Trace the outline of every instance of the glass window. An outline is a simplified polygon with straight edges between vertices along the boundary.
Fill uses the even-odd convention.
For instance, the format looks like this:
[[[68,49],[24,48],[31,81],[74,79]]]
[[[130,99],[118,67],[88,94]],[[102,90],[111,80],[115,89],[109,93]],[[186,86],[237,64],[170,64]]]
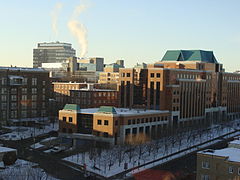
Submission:
[[[37,85],[37,78],[32,78],[32,85],[35,86]]]
[[[72,117],[69,117],[69,122],[72,122],[73,121]]]
[[[108,120],[104,120],[104,125],[108,125]]]
[[[154,78],[154,73],[152,73],[150,74],[151,78]]]
[[[159,78],[161,77],[161,74],[159,73],[156,74],[158,79]]]
[[[102,124],[102,120],[97,120],[97,124],[100,125]]]
[[[63,117],[63,121],[66,122],[66,117]]]
[[[233,172],[233,167],[231,166],[230,165],[228,170],[230,171],[228,172],[232,174]]]

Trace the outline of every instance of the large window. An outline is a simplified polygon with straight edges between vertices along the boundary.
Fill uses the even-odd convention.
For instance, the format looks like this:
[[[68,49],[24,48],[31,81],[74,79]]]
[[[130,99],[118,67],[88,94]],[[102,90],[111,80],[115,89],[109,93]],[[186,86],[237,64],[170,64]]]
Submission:
[[[201,180],[210,180],[209,175],[201,175]]]
[[[73,121],[72,117],[69,117],[69,122],[72,122]]]
[[[230,174],[231,173],[232,175],[233,171],[234,171],[232,166],[229,166],[228,170]]]
[[[35,86],[37,85],[37,78],[32,78],[32,85]]]

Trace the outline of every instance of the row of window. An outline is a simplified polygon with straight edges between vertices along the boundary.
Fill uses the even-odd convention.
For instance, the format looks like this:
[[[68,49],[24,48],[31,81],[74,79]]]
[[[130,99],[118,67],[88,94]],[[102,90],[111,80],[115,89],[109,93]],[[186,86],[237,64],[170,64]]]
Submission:
[[[7,95],[1,95],[1,101],[3,102],[7,101]],[[11,95],[10,98],[11,101],[17,101],[17,95]],[[36,101],[38,96],[36,95],[32,95],[31,98],[31,100]],[[22,95],[21,98],[21,100],[28,100],[28,99],[27,95]],[[46,96],[44,95],[42,95],[42,100],[45,100]]]
[[[180,79],[182,78],[183,79],[202,79],[201,75],[195,74],[177,74],[177,78],[181,78]],[[211,79],[212,78],[211,75],[206,75],[206,79]]]
[[[159,73],[150,73],[150,77],[153,78],[155,77],[160,78],[161,76],[161,74]]]
[[[210,165],[209,161],[202,161],[202,168],[205,169],[210,169]],[[228,172],[231,174],[235,173],[234,172],[234,167],[233,166],[229,166],[228,168]],[[240,175],[240,168],[238,168],[237,171],[238,175]]]
[[[132,75],[129,73],[122,73],[121,76],[123,77],[127,76],[125,77],[130,77]]]
[[[37,84],[38,79],[36,78],[32,78],[31,80],[31,84],[34,86],[38,85]],[[23,78],[21,83],[24,85],[27,85],[28,84],[28,80],[31,78],[27,78],[25,77]],[[1,78],[1,85],[7,85],[7,78],[3,78],[5,77]],[[42,81],[42,85],[46,85],[46,81]]]
[[[10,118],[18,118],[18,112],[17,110],[14,110],[10,111]],[[25,118],[29,117],[27,115],[29,111],[22,111],[20,112],[21,118]],[[7,116],[7,112],[5,111],[1,111],[1,113],[0,118],[4,118],[4,120]],[[32,110],[31,113],[32,116],[37,116],[37,110]],[[41,113],[41,117],[47,116],[46,115],[46,110],[42,110]]]
[[[73,122],[73,118],[72,117],[68,117],[68,122],[71,122],[69,123]],[[63,121],[66,122],[67,122],[67,117],[63,117]]]
[[[167,121],[168,119],[168,117],[166,116],[163,116],[159,117],[152,117],[148,118],[134,119],[128,119],[128,125],[135,124],[145,123],[152,122],[163,121]]]
[[[11,94],[16,94],[17,92],[17,88],[12,88],[10,91]],[[7,88],[1,88],[1,92],[0,93],[3,94],[7,94]],[[32,88],[31,90],[32,94],[37,94],[37,90],[38,92],[37,88]],[[21,90],[22,94],[26,94],[27,92],[27,88],[21,88]],[[45,94],[45,88],[42,88],[42,93]]]
[[[102,120],[98,119],[97,121],[97,125],[102,125]],[[109,121],[108,120],[104,120],[104,125],[108,126],[109,125]]]

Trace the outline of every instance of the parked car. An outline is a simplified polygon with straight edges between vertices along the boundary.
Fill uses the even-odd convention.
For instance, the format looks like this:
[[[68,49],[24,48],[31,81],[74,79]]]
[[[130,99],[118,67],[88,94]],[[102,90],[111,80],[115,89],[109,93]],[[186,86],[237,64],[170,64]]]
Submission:
[[[67,149],[65,148],[67,147],[61,146],[56,146],[51,149],[51,153],[59,153]]]

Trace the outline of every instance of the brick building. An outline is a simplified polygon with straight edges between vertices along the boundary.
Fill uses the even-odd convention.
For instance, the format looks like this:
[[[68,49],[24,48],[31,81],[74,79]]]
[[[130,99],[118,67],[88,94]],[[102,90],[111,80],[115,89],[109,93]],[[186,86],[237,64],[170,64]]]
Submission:
[[[184,127],[213,124],[213,123],[225,121],[227,119],[233,119],[239,117],[240,109],[239,100],[240,76],[238,73],[225,73],[222,64],[218,63],[212,51],[192,50],[188,50],[186,51],[180,50],[178,51],[167,51],[161,61],[156,63],[145,68],[136,68],[120,69],[119,82],[119,103],[120,107],[129,108],[142,105],[149,109],[169,110],[171,113],[171,117],[172,125],[176,127]]]
[[[49,73],[41,69],[35,68],[6,67],[0,67],[0,112],[1,110],[0,117],[0,124],[4,124],[9,123],[9,120],[17,119],[23,121],[23,119],[29,118],[44,117],[48,116],[47,110],[49,98],[50,90],[50,86]]]
[[[79,105],[69,104],[64,107],[64,109],[59,111],[59,133],[68,133],[68,138],[70,133],[90,133],[94,135],[96,140],[104,138],[109,141],[113,144],[132,143],[139,143],[140,140],[138,138],[140,134],[145,137],[140,141],[144,141],[148,139],[157,138],[165,132],[169,124],[170,113],[168,111],[152,110],[142,110],[134,109],[116,108],[109,106],[102,106],[98,108],[80,109]]]

